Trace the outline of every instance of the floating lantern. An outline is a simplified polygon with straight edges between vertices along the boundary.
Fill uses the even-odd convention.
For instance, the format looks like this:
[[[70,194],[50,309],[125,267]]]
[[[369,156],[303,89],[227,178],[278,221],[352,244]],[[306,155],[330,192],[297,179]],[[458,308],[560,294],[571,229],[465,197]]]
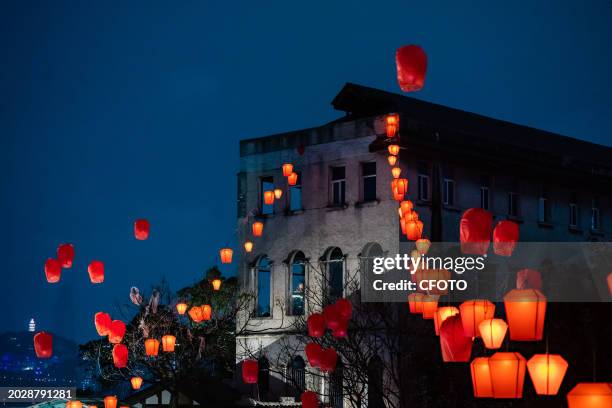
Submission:
[[[53,339],[51,334],[42,331],[34,335],[33,339],[35,352],[37,357],[41,359],[46,359],[52,357],[53,347]]]
[[[75,254],[74,248],[73,244],[65,243],[59,246],[57,250],[57,259],[60,263],[63,268],[71,268]]]
[[[396,180],[395,178],[396,186],[397,188],[399,193],[404,194],[406,194],[408,192],[408,188],[409,182],[408,184],[408,179],[402,178],[397,178]]]
[[[176,341],[176,337],[172,335],[167,334],[162,337],[162,350],[165,352],[174,352],[175,348]]]
[[[97,312],[94,317],[94,321],[96,330],[100,336],[105,336],[109,335],[111,327],[112,321],[110,315],[106,313],[102,312]]]
[[[399,128],[399,115],[397,114],[390,114],[386,116],[386,130],[387,138],[391,138],[394,137],[396,133]]]
[[[542,278],[540,272],[536,270],[530,269],[522,269],[517,272],[516,281],[516,289],[529,289],[542,290]]]
[[[322,314],[318,313],[314,313],[309,316],[307,320],[307,324],[309,336],[316,338],[324,336],[325,330],[325,318]]]
[[[264,225],[262,222],[257,221],[252,224],[252,230],[253,236],[258,237],[262,236]]]
[[[326,325],[330,330],[335,330],[339,326],[342,319],[340,314],[339,307],[335,304],[334,304],[323,307],[323,315],[325,319]]]
[[[419,220],[413,220],[411,221],[407,221],[406,224],[406,236],[408,240],[415,241],[421,238],[422,234],[423,226],[423,222]]]
[[[149,234],[150,230],[150,224],[148,220],[144,219],[139,219],[134,222],[134,235],[137,240],[144,240],[148,239]]]
[[[343,320],[340,320],[339,324],[336,328],[332,330],[332,336],[335,338],[343,338],[347,336],[348,332],[348,320],[347,320],[341,319]]]
[[[250,241],[246,241],[244,244],[244,246],[245,252],[250,253],[252,251],[253,247],[253,243]]]
[[[557,394],[568,367],[568,362],[559,355],[551,354],[537,354],[530,358],[527,364],[528,371],[537,394],[540,395],[555,395]]]
[[[523,290],[515,289],[507,293],[504,297],[504,303],[510,334],[510,339],[518,341],[532,341],[541,340],[543,336],[547,299],[540,291],[533,289],[527,289]]]
[[[104,282],[104,262],[95,260],[89,263],[88,272],[91,282],[95,284],[102,283]]]
[[[422,314],[424,319],[433,319],[436,311],[438,307],[438,302],[439,296],[435,295],[425,295],[422,300],[423,302],[423,310]]]
[[[352,315],[352,309],[353,311],[352,303],[347,299],[343,298],[336,300],[336,304],[340,315],[343,320],[347,320],[351,319]]]
[[[498,352],[489,358],[489,367],[494,398],[521,398],[522,396],[526,366],[526,360],[519,352]]]
[[[46,278],[49,283],[56,283],[60,281],[61,275],[61,266],[60,262],[52,258],[46,260],[44,269]]]
[[[568,408],[607,408],[612,407],[612,383],[579,383],[567,394]]]
[[[416,249],[418,250],[419,254],[424,255],[427,253],[431,245],[431,241],[429,239],[425,238],[421,238],[421,239],[416,240],[415,245]]]
[[[392,189],[393,197],[394,200],[400,202],[405,199],[404,195],[405,197],[404,193],[401,193],[397,187],[396,187]]]
[[[607,277],[607,282],[610,295],[612,296],[612,273],[610,273]]]
[[[132,388],[135,390],[137,390],[141,388],[143,381],[144,380],[140,377],[136,376],[137,377],[132,377],[130,380]]]
[[[232,260],[233,250],[229,248],[224,248],[220,250],[220,254],[221,262],[224,264],[228,264],[232,262]]]
[[[310,365],[313,367],[320,367],[321,357],[323,352],[323,348],[317,343],[309,342],[311,343],[306,344],[305,349],[305,353]]]
[[[105,408],[116,408],[117,406],[117,400],[116,396],[106,396],[104,399],[104,404]]]
[[[108,335],[109,342],[116,344],[121,342],[125,333],[126,329],[125,323],[120,320],[113,320],[111,323]]]
[[[472,338],[465,335],[464,329],[460,315],[455,315],[446,318],[440,327],[439,333],[443,362],[469,362],[472,348]]]
[[[414,207],[412,201],[408,200],[403,200],[405,201],[401,201],[399,209],[400,213],[400,217],[402,217],[406,214],[410,214]]]
[[[439,330],[442,323],[449,317],[459,314],[459,309],[453,306],[444,306],[438,307],[434,315],[434,326],[436,335],[439,335]]]
[[[403,218],[407,221],[415,221],[419,220],[419,216],[417,212],[415,211],[411,211],[407,213],[403,213]]]
[[[293,164],[289,163],[284,163],[282,166],[283,176],[285,177],[289,177],[293,172]]]
[[[298,174],[294,172],[292,172],[288,177],[287,179],[289,187],[290,186],[294,186],[297,184],[298,178]]]
[[[112,353],[114,366],[117,368],[124,368],[127,366],[128,356],[128,349],[126,345],[122,344],[114,344]]]
[[[464,330],[465,330],[465,335],[469,337],[479,337],[480,335],[478,327],[483,320],[494,318],[495,306],[492,302],[485,300],[478,300],[471,300],[464,302],[460,305],[460,313]]]
[[[244,360],[242,363],[242,374],[243,382],[247,384],[256,384],[258,381],[258,372],[259,374],[258,362],[255,360]]]
[[[274,195],[275,199],[279,199],[281,198],[283,194],[283,190],[279,188],[275,188],[277,189],[274,189]]]
[[[217,278],[217,279],[212,280],[212,286],[214,291],[219,291],[221,287],[222,283],[221,279]]]
[[[397,49],[395,58],[397,71],[397,80],[402,91],[407,92],[417,91],[423,88],[427,67],[427,56],[421,47],[417,45],[407,45]]]
[[[301,394],[300,400],[302,404],[302,408],[318,408],[319,406],[317,395],[315,392],[311,391],[306,391]]]
[[[144,341],[146,355],[151,357],[156,356],[158,355],[159,347],[159,342],[158,340],[153,338],[149,338]]]
[[[423,310],[423,298],[425,295],[421,293],[411,293],[408,297],[409,309],[410,313],[415,314],[422,314]]]
[[[444,295],[448,293],[448,287],[437,283],[443,281],[448,282],[451,278],[451,272],[445,269],[425,269],[421,266],[413,275],[415,281],[417,285],[418,291],[425,292],[431,295]],[[420,283],[425,282],[423,285]]]
[[[506,322],[502,319],[487,319],[480,322],[478,326],[479,332],[484,344],[487,349],[499,349],[502,344],[506,334],[508,326]]]
[[[334,349],[330,347],[331,348],[324,349],[321,355],[320,368],[322,372],[328,373],[334,371],[336,367],[337,361],[337,354]]]
[[[391,171],[393,178],[395,179],[399,178],[399,177],[401,173],[401,168],[399,167],[393,167]]]
[[[178,303],[177,302],[176,308],[179,315],[184,315],[188,307],[189,306],[185,303],[182,302]]]
[[[392,144],[388,146],[388,150],[391,155],[396,156],[399,154],[400,148],[399,146],[395,144]]]
[[[211,305],[207,304],[201,306],[202,314],[202,319],[203,321],[207,321],[211,320],[211,318],[212,310]]]
[[[400,220],[400,228],[403,235],[407,234],[406,233],[406,220],[402,218]]]
[[[492,216],[490,212],[479,208],[470,208],[463,215],[460,222],[460,231],[461,251],[465,254],[484,255],[487,253],[490,242],[492,223]]]
[[[390,166],[395,166],[397,162],[397,156],[391,155],[389,155],[387,159]]]
[[[493,232],[493,245],[495,254],[508,257],[511,256],[519,239],[519,225],[513,221],[503,220],[498,222]]]
[[[198,306],[193,306],[189,311],[188,313],[192,320],[197,323],[201,322],[203,319],[203,313],[202,309]]]
[[[82,402],[78,400],[74,400],[70,401],[67,401],[66,404],[66,408],[82,408],[83,406]],[[88,407],[91,408],[91,405]]]
[[[265,191],[264,194],[264,203],[267,205],[272,205],[274,202],[275,197],[274,196],[274,191]]]
[[[488,359],[487,357],[476,357],[470,365],[474,397],[479,398],[488,398],[493,397],[493,390],[491,382],[491,378]]]

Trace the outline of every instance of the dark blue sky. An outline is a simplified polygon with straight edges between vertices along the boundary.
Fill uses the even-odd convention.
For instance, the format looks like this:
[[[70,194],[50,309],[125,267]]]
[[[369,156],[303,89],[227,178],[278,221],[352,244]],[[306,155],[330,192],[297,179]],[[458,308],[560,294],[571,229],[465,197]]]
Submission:
[[[328,103],[347,80],[399,92],[395,79],[394,50],[407,43],[421,44],[429,55],[429,69],[424,91],[417,94],[419,98],[600,143],[611,145],[612,1],[535,1],[509,2],[379,2],[330,1],[314,2],[177,2],[4,2],[0,19],[0,142],[2,295],[0,299],[0,329],[23,329],[32,315],[41,327],[80,340],[94,337],[93,314],[101,309],[118,316],[117,304],[127,303],[131,284],[147,290],[165,275],[175,290],[197,279],[217,258],[218,247],[233,239],[239,140],[323,123],[339,116]],[[61,284],[47,285],[42,266],[60,242],[75,242],[77,256],[74,268],[63,273]],[[106,261],[106,283],[95,286],[88,283],[86,264],[96,258]],[[152,237],[143,243],[133,240],[132,221],[143,216],[152,221]]]

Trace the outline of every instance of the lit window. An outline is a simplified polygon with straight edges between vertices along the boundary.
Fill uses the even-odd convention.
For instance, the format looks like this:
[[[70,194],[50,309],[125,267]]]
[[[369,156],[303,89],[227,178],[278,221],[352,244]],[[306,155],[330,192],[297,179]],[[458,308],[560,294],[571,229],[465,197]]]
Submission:
[[[289,286],[290,292],[288,297],[290,300],[288,314],[296,316],[303,315],[304,311],[305,278],[306,262],[304,254],[300,251],[292,257],[290,265]]]
[[[376,162],[368,162],[362,164],[363,190],[363,201],[365,202],[372,201],[376,200]]]
[[[338,167],[332,167],[331,170],[332,205],[337,206],[341,206],[345,204],[345,191],[346,187],[345,170],[345,166],[340,166]]]

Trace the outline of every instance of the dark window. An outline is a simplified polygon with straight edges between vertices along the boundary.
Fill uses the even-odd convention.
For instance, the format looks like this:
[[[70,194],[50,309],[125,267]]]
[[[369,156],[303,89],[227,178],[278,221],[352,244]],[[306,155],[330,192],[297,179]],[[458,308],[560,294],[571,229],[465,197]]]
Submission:
[[[344,257],[341,250],[339,248],[335,248],[329,253],[329,257],[327,261],[327,276],[329,284],[328,285],[328,292],[330,303],[343,296],[344,274]]]
[[[418,200],[423,201],[429,201],[429,168],[427,163],[421,162],[418,165],[418,175],[417,179],[418,195]]]
[[[595,231],[599,230],[600,228],[601,223],[600,218],[600,213],[598,201],[597,199],[593,199],[592,203],[591,214],[591,229]]]
[[[489,210],[490,202],[489,187],[483,186],[481,186],[480,191],[480,205],[482,209]]]
[[[258,385],[257,383],[259,393],[259,397],[264,401],[268,399],[269,395],[270,378],[269,369],[269,361],[264,357],[260,357],[258,360]]]
[[[296,355],[287,365],[286,379],[289,386],[294,390],[294,394],[296,397],[300,396],[302,392],[306,389],[305,378],[305,369],[306,365],[302,357]]]
[[[346,187],[345,170],[345,166],[341,166],[337,167],[332,167],[331,170],[332,179],[331,177],[332,197],[332,205],[337,206],[341,206],[345,204],[345,191]]]
[[[297,252],[292,258],[290,266],[291,269],[289,286],[290,290],[289,297],[290,300],[288,314],[297,316],[304,314],[304,303],[305,281],[305,276],[306,262],[304,254],[301,252]]]
[[[268,215],[273,214],[274,210],[274,205],[268,205],[264,203],[264,191],[273,191],[274,189],[273,176],[261,177],[260,190],[260,198],[259,196],[260,204],[261,214]]]
[[[445,178],[444,180],[443,199],[444,205],[450,206],[454,206],[455,204],[455,183],[453,179]]]
[[[341,360],[339,360],[336,368],[329,376],[330,388],[330,392],[329,401],[332,408],[341,408],[344,406],[343,389],[343,365]]]
[[[372,201],[376,200],[376,162],[368,162],[362,164],[363,190],[363,201],[365,202]]]
[[[290,187],[289,191],[290,199],[290,211],[297,211],[302,209],[302,195],[301,176],[301,172],[296,172],[297,176],[298,176],[296,185]]]
[[[570,196],[569,209],[569,226],[572,227],[577,227],[578,225],[578,210],[577,199],[576,195],[572,193]]]
[[[508,195],[508,215],[516,217],[520,215],[519,208],[519,197],[518,193],[514,192],[509,192]]]
[[[257,296],[256,317],[271,317],[271,268],[269,259],[264,256],[259,261],[257,265]]]
[[[539,198],[538,209],[538,222],[545,223],[550,222],[550,205],[549,198],[547,197],[541,197]]]

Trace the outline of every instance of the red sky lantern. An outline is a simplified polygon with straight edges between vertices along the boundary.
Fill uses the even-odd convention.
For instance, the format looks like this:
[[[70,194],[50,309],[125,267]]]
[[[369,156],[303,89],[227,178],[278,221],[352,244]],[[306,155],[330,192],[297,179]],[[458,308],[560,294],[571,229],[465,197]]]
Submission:
[[[293,164],[289,163],[284,163],[282,166],[283,176],[285,177],[289,177],[293,172]]]
[[[421,47],[417,45],[405,45],[396,50],[396,56],[397,80],[402,91],[407,92],[417,91],[423,88],[427,67],[427,56]]]
[[[347,299],[343,298],[336,300],[336,304],[338,308],[341,318],[345,320],[350,320],[352,316],[353,307],[351,302]]]
[[[52,258],[46,259],[44,270],[45,268],[45,273],[48,283],[56,283],[60,281],[61,275],[61,266],[60,262]]]
[[[125,323],[120,320],[113,320],[111,323],[109,332],[108,337],[110,343],[120,343],[125,333],[126,329]]]
[[[307,324],[309,336],[316,338],[322,337],[325,332],[325,318],[322,314],[314,313],[309,316],[307,320]]]
[[[536,270],[530,269],[522,269],[517,272],[516,279],[516,289],[531,289],[542,290],[542,278],[540,272]]]
[[[503,220],[498,222],[493,232],[493,245],[495,254],[508,257],[511,256],[519,239],[519,225],[513,221]]]
[[[504,297],[504,303],[510,334],[510,339],[517,341],[536,341],[542,339],[545,319],[546,307],[547,302],[546,298],[540,291],[533,289],[520,290],[514,289],[507,293]]]
[[[131,385],[134,390],[137,390],[141,388],[143,381],[144,380],[140,377],[136,376],[130,379]]]
[[[270,190],[271,191],[265,191],[264,194],[264,203],[267,205],[272,205],[274,202],[275,197],[274,196],[274,191]]]
[[[508,326],[506,322],[502,319],[486,319],[481,322],[478,326],[479,332],[484,344],[487,349],[499,349],[502,344],[506,334]]]
[[[88,272],[91,283],[97,284],[104,282],[104,263],[101,261],[95,260],[89,263]]]
[[[399,115],[397,114],[390,114],[386,116],[386,130],[387,138],[391,138],[394,137],[397,132],[399,128]]]
[[[321,355],[320,368],[322,372],[328,373],[334,371],[336,367],[337,361],[337,354],[335,349],[331,348],[324,349]]]
[[[495,309],[495,305],[491,302],[487,300],[475,299],[477,300],[471,300],[464,302],[460,305],[460,313],[464,330],[465,330],[465,335],[469,337],[480,337],[479,324],[484,320],[494,318]]]
[[[423,226],[423,222],[419,220],[413,220],[411,221],[407,221],[406,224],[406,236],[408,240],[415,241],[421,238],[422,234]]]
[[[228,264],[232,262],[232,260],[233,250],[229,248],[224,248],[220,250],[220,254],[221,262],[224,264]]]
[[[389,155],[387,159],[390,166],[395,166],[395,165],[397,162],[397,156],[391,155]]]
[[[537,394],[540,395],[555,395],[557,394],[568,367],[568,362],[559,355],[553,354],[537,354],[530,358],[527,364],[528,371]]]
[[[128,349],[126,345],[122,344],[115,344],[113,348],[112,354],[113,358],[113,362],[116,368],[124,368],[127,366],[128,356]]]
[[[106,396],[104,399],[104,404],[105,408],[116,408],[117,406],[117,397],[115,396]]]
[[[492,223],[492,217],[491,213],[483,209],[477,208],[470,208],[463,215],[460,222],[460,235],[461,249],[464,254],[483,255],[487,253],[490,242]]]
[[[302,408],[318,408],[319,406],[317,395],[315,392],[311,391],[306,391],[301,394],[300,400],[302,404]]]
[[[313,367],[320,367],[321,357],[323,352],[323,348],[318,344],[311,342],[305,345],[305,353],[309,363]]]
[[[423,308],[423,298],[425,295],[421,293],[412,293],[408,296],[409,310],[411,314],[422,314]]]
[[[498,352],[489,358],[489,367],[494,398],[521,398],[523,390],[524,380],[526,369],[526,360],[519,352]]]
[[[394,167],[391,169],[392,177],[395,179],[399,178],[399,177],[401,174],[401,168],[399,167]]]
[[[423,319],[433,319],[436,311],[438,307],[438,303],[439,295],[425,295],[423,298]]]
[[[434,314],[434,326],[436,335],[439,335],[439,330],[442,323],[449,317],[459,314],[459,309],[453,306],[443,306],[438,308]]]
[[[255,360],[244,360],[242,363],[242,374],[243,382],[247,384],[256,384],[258,381],[258,373],[259,371],[258,366],[258,362]]]
[[[612,383],[579,383],[567,394],[568,408],[608,408],[612,407]]]
[[[197,323],[201,322],[203,319],[203,313],[202,309],[198,306],[193,306],[189,311],[188,313],[192,320]]]
[[[275,199],[279,199],[281,198],[283,194],[283,190],[279,188],[275,188],[273,192],[274,192],[274,197]]]
[[[253,243],[250,241],[246,241],[244,244],[244,246],[245,252],[250,253],[252,251],[253,247]]]
[[[468,337],[465,335],[460,314],[446,318],[441,325],[439,333],[443,362],[469,362],[472,348],[472,337]]]
[[[222,280],[218,278],[214,279],[213,279],[211,283],[214,291],[219,291],[221,287],[222,283]]]
[[[262,222],[257,221],[252,224],[252,230],[253,236],[258,237],[262,236],[264,225]]]
[[[46,359],[52,357],[53,347],[53,339],[51,334],[42,331],[34,335],[33,341],[34,339],[34,346],[35,352],[37,357],[41,359]]]
[[[202,314],[202,319],[203,321],[207,321],[211,320],[212,310],[211,305],[207,304],[201,306]]]
[[[348,320],[343,319],[341,320],[340,320],[339,324],[336,328],[332,330],[332,336],[335,338],[343,338],[347,336],[348,332]]]
[[[95,325],[97,331],[100,336],[105,336],[109,335],[112,322],[110,315],[106,313],[102,312],[97,312],[94,317],[94,321]]]
[[[74,248],[73,244],[65,243],[59,246],[57,250],[57,259],[60,263],[63,268],[71,268],[75,254]]]
[[[139,219],[134,222],[134,235],[137,240],[144,240],[148,239],[149,234],[150,230],[150,224],[148,220],[144,219]]]
[[[392,144],[388,146],[388,151],[391,155],[396,156],[399,154],[400,148],[399,146],[395,144]]]
[[[288,185],[290,186],[294,186],[297,184],[298,178],[298,174],[294,172],[292,172],[287,178]]]
[[[162,337],[162,350],[165,352],[174,352],[175,348],[176,341],[176,337],[172,335],[167,334]]]
[[[331,330],[335,330],[339,326],[342,319],[340,313],[339,308],[336,304],[332,304],[324,307],[323,311],[323,315],[325,318],[326,326]]]
[[[177,302],[176,308],[179,315],[184,315],[188,307],[188,306],[186,303],[180,302],[178,304]]]
[[[159,342],[158,340],[153,338],[148,338],[150,339],[146,339],[144,343],[145,347],[145,352],[147,356],[152,357],[156,356],[158,355],[159,347]]]
[[[474,397],[479,398],[489,398],[493,397],[493,390],[491,382],[491,378],[488,359],[487,357],[477,357],[472,362],[470,366]]]

